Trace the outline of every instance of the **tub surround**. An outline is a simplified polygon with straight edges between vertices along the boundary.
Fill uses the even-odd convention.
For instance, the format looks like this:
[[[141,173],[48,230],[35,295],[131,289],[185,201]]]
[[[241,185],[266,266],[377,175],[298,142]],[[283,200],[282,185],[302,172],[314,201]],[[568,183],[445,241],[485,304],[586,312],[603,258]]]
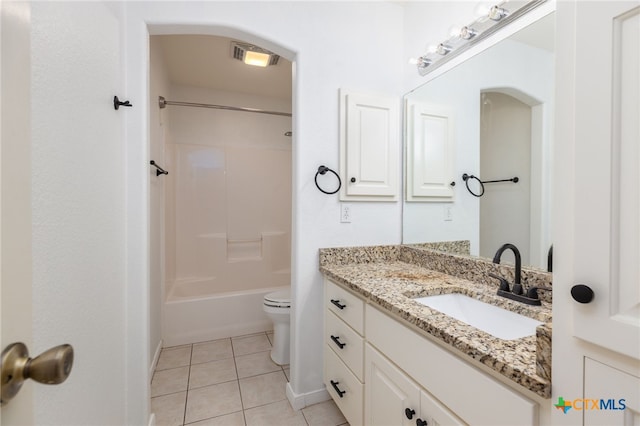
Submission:
[[[495,265],[488,259],[464,257],[417,247],[395,245],[384,246],[320,249],[320,270],[330,280],[358,294],[400,321],[415,327],[451,348],[463,358],[468,357],[482,364],[504,377],[543,398],[551,398],[551,292],[539,292],[544,302],[538,307],[525,305],[496,295],[497,283],[487,276],[488,272],[497,273],[512,281],[514,267],[507,265]],[[545,324],[537,328],[536,335],[514,340],[502,340],[416,302],[412,298],[452,292],[459,292],[541,321]],[[523,271],[523,285],[550,286],[551,274],[528,269]]]

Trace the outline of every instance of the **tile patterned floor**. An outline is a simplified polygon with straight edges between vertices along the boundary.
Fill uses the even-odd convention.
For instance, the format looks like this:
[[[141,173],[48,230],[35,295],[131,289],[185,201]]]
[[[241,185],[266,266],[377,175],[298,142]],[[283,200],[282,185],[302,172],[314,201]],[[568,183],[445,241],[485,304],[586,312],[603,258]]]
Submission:
[[[259,333],[251,335],[175,347],[163,348],[151,383],[151,410],[155,415],[157,426],[180,426],[184,425],[205,426],[283,426],[287,425],[314,426],[329,426],[348,425],[338,408],[332,400],[310,406],[298,411],[292,410],[285,393],[285,386],[289,378],[289,366],[279,366],[270,359],[272,333]]]

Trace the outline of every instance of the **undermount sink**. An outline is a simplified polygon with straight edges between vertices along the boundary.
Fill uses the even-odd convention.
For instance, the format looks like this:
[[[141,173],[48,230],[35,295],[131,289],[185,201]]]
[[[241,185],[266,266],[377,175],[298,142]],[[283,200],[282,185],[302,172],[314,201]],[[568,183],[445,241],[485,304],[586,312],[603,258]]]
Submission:
[[[434,309],[503,340],[512,340],[528,336],[535,335],[536,327],[544,323],[459,293],[446,294],[415,298],[414,300],[430,308]]]

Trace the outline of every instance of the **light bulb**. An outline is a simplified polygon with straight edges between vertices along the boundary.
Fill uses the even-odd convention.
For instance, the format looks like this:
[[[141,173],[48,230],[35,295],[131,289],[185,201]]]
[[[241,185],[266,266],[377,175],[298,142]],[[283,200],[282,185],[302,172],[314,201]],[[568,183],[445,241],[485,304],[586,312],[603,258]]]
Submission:
[[[468,27],[469,26],[465,26],[460,29],[458,35],[461,39],[468,40],[472,39],[474,37],[478,34],[478,32],[472,28]]]

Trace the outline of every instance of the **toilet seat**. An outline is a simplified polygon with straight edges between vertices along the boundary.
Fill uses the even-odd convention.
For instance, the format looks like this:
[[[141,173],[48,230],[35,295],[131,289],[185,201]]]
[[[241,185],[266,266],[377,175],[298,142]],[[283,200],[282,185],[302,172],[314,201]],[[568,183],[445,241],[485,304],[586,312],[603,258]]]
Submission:
[[[280,308],[290,308],[291,304],[290,295],[290,290],[284,290],[280,291],[274,292],[264,295],[264,305],[269,307]]]

